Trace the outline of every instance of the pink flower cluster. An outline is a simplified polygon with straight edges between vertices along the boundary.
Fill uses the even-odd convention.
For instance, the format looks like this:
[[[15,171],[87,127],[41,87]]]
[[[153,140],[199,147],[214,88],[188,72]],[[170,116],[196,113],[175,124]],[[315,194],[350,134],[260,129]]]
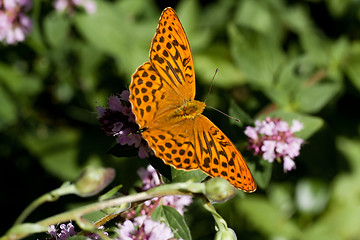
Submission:
[[[65,11],[69,14],[75,13],[74,12],[76,7],[80,7],[84,8],[87,13],[92,14],[96,12],[97,7],[94,1],[90,0],[56,0],[54,4],[55,9],[60,12],[65,12]]]
[[[145,191],[152,188],[162,184],[161,181],[160,177],[154,168],[150,165],[146,168],[148,169],[141,168],[138,170],[138,174],[142,180],[142,191]],[[182,215],[184,214],[185,207],[191,204],[193,199],[189,196],[175,195],[170,195],[168,196],[162,197],[161,200],[162,205],[170,206],[174,208]],[[159,198],[154,198],[145,202],[145,206],[151,207],[158,199]],[[142,213],[146,215],[146,212]]]
[[[117,230],[118,236],[116,239],[121,240],[131,240],[135,239],[148,240],[164,240],[175,239],[174,235],[169,227],[164,223],[157,222],[152,220],[152,219],[145,216],[136,217],[133,221],[127,220],[126,219],[119,230]]]
[[[65,240],[72,236],[76,235],[76,232],[74,227],[71,222],[67,224],[60,224],[60,233],[58,233],[58,229],[53,225],[50,226],[48,230],[48,232],[52,238],[53,239]]]
[[[0,41],[5,42],[8,44],[16,44],[17,42],[21,42],[25,40],[25,36],[30,33],[31,28],[32,24],[30,19],[25,13],[31,8],[32,2],[31,0],[0,0]]]
[[[108,135],[115,136],[118,144],[125,145],[133,146],[140,149],[138,154],[140,158],[146,158],[153,154],[153,152],[147,143],[139,132],[139,127],[135,120],[135,117],[131,109],[131,106],[129,100],[129,91],[125,90],[118,96],[113,96],[109,97],[108,104],[108,108],[97,107],[98,115],[98,119],[101,125],[102,130]]]
[[[66,240],[76,235],[77,233],[73,224],[70,222],[71,223],[64,224],[60,224],[59,229],[53,225],[52,225],[48,228],[48,232],[50,236],[51,237],[46,239],[48,240],[53,240],[51,239],[58,240]],[[86,235],[87,239],[90,240],[96,240],[101,239],[97,234],[93,233],[94,234],[90,234]],[[103,230],[105,229],[104,226],[101,226],[97,229]],[[109,235],[107,232],[103,232],[104,234],[108,236]]]
[[[183,216],[186,207],[192,203],[192,198],[189,196],[172,195],[159,198],[154,198],[143,203],[138,212],[133,209],[127,211],[123,216],[127,218],[122,224],[118,232],[120,240],[141,239],[147,240],[156,239],[162,240],[175,239],[171,229],[163,223],[153,221],[150,216],[151,212],[160,204],[173,207]],[[145,169],[141,168],[137,171],[142,180],[142,186],[141,190],[144,191],[162,184],[159,176],[154,168],[150,165]]]
[[[294,136],[294,133],[299,131],[303,128],[303,124],[297,120],[293,120],[292,127],[286,122],[279,119],[267,117],[264,121],[255,120],[255,127],[248,126],[245,131],[245,133],[249,138],[249,144],[248,149],[252,150],[255,155],[259,155],[265,160],[272,162],[276,159],[280,161],[283,160],[284,173],[296,168],[294,158],[300,154],[300,150],[303,140]]]

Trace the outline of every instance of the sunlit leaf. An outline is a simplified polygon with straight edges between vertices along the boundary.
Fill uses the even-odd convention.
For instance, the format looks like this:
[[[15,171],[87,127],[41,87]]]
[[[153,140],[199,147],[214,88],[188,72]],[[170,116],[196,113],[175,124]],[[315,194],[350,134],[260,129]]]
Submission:
[[[154,211],[151,216],[152,219],[161,222],[163,222],[171,228],[174,234],[175,238],[181,238],[185,240],[191,240],[190,230],[189,229],[185,222],[184,218],[175,209],[171,207],[162,205],[162,206],[157,207]]]

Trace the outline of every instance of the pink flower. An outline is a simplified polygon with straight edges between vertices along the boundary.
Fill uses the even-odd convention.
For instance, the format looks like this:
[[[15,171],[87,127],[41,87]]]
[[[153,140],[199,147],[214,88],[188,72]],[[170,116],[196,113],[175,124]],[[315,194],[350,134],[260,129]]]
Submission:
[[[175,208],[181,215],[184,215],[184,211],[187,209],[185,207],[190,205],[192,202],[192,197],[190,196],[174,195],[170,195],[162,198],[162,204],[168,206]]]
[[[267,140],[265,140],[262,145],[261,150],[263,153],[262,158],[263,156],[263,159],[270,161],[268,162],[273,162],[276,156],[274,152],[275,151],[276,143],[275,141]]]
[[[284,158],[284,172],[286,172],[296,168],[295,163],[290,157],[286,156]]]
[[[160,178],[159,177],[155,169],[150,165],[147,165],[149,166],[145,169],[146,168],[140,168],[137,172],[140,177],[142,181],[142,190],[145,191],[155,187],[161,184]]]
[[[95,2],[91,0],[56,0],[54,4],[55,9],[60,12],[64,12],[65,11],[69,14],[73,14],[76,8],[79,7],[84,8],[87,13],[91,14],[95,13],[97,8]]]
[[[248,149],[252,150],[255,155],[259,155],[265,160],[273,163],[274,159],[283,160],[284,168],[284,172],[291,171],[289,170],[295,169],[295,165],[294,158],[300,154],[301,145],[303,144],[303,140],[294,136],[294,132],[298,132],[303,128],[303,124],[297,120],[293,120],[291,127],[287,122],[278,119],[272,118],[267,117],[264,121],[255,120],[255,127],[247,127],[244,132],[249,138],[249,144]]]
[[[160,179],[159,176],[154,168],[150,165],[146,168],[148,169],[141,168],[138,170],[138,174],[142,180],[142,190],[145,191],[147,190],[155,187],[162,184]],[[174,208],[182,215],[184,214],[185,208],[185,207],[190,205],[192,202],[192,197],[190,196],[176,195],[172,195],[168,196],[165,196],[161,198],[161,202],[163,205],[170,206]],[[147,207],[151,207],[151,206],[154,202],[158,200],[158,198],[154,198],[150,200],[149,200],[144,203]],[[145,208],[143,214],[147,214],[147,210],[150,210],[150,208]]]
[[[98,115],[98,119],[101,125],[102,130],[109,136],[111,135],[116,137],[116,142],[122,145],[126,145],[133,146],[139,149],[138,154],[140,158],[146,158],[153,154],[153,152],[146,142],[142,137],[141,133],[139,133],[139,127],[135,120],[135,117],[131,110],[131,106],[128,100],[129,93],[126,89],[120,96],[113,96],[109,97],[108,104],[108,108],[97,107]]]
[[[65,240],[70,238],[71,237],[76,235],[77,233],[75,230],[75,229],[71,222],[67,224],[60,224],[59,228],[58,230],[54,225],[51,225],[48,229],[48,233],[49,233],[51,237],[50,239],[61,240]],[[96,240],[101,239],[96,233],[91,233],[86,235],[87,239],[92,239]],[[101,226],[97,229],[103,230],[106,228],[103,226]],[[103,231],[103,232],[105,235],[109,235],[108,233]],[[58,234],[59,229],[60,230],[60,231]]]
[[[174,235],[169,227],[164,223],[157,222],[145,216],[141,216],[134,219],[134,221],[126,220],[124,222],[120,227],[121,228],[117,231],[119,235],[116,239],[121,240],[131,240],[135,239],[148,240],[163,240],[174,239]]]
[[[31,19],[24,13],[31,8],[31,0],[3,0],[2,4],[0,3],[0,41],[4,41],[8,44],[16,44],[17,42],[21,42],[25,40],[26,35],[29,34],[32,27]]]
[[[53,225],[52,225],[48,228],[48,232],[53,239],[65,240],[72,236],[76,235],[76,232],[72,223],[67,223],[69,224],[60,224],[60,233],[58,233],[58,229]]]

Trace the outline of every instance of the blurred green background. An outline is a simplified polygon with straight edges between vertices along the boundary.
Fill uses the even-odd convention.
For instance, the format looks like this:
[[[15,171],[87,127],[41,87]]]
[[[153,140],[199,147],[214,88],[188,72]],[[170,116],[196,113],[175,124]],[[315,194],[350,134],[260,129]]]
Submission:
[[[247,0],[199,1],[187,0],[177,1],[115,0],[111,1],[97,1],[97,11],[93,16],[77,10],[72,16],[57,13],[52,6],[52,1],[34,1],[32,9],[29,13],[33,20],[33,30],[24,43],[13,46],[0,45],[0,180],[1,184],[0,205],[3,213],[0,236],[6,231],[24,208],[38,196],[59,186],[64,181],[73,180],[86,165],[99,165],[115,168],[118,174],[114,184],[123,184],[125,193],[138,178],[135,170],[149,163],[137,158],[114,158],[105,153],[114,143],[114,138],[104,136],[97,121],[96,106],[105,106],[108,95],[120,93],[129,86],[132,74],[139,65],[148,60],[148,53],[161,11],[169,5],[176,10],[191,44],[197,80],[197,100],[205,100],[215,69],[220,68],[206,103],[243,120],[241,124],[230,124],[230,120],[214,111],[206,110],[205,114],[212,120],[237,144],[252,168],[257,165],[254,176],[259,185],[258,191],[252,194],[239,193],[237,197],[216,207],[240,239],[360,239],[360,20],[360,0],[354,0]],[[297,169],[285,174],[277,163],[267,172],[258,167],[265,163],[246,151],[246,139],[243,132],[245,124],[252,124],[251,118],[268,115],[281,116],[284,120],[299,119],[306,127],[298,136],[307,139],[296,162]],[[186,217],[194,239],[212,239],[215,233],[213,218],[195,201]],[[32,214],[27,221],[36,221],[64,210],[86,200],[70,196],[55,203],[46,204]]]

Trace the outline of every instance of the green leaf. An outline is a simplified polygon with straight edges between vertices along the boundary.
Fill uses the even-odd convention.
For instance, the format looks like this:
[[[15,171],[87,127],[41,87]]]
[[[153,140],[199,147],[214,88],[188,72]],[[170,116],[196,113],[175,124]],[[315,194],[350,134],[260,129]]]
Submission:
[[[358,91],[360,91],[360,42],[358,41],[354,43],[353,43],[351,47],[349,59],[347,62],[347,64],[345,67],[345,72],[348,76],[353,85],[357,88]]]
[[[243,1],[239,4],[236,12],[235,13],[235,20],[237,24],[238,24],[262,33],[267,36],[275,38],[280,38],[283,28],[279,27],[280,23],[276,11],[270,11],[269,6],[269,2],[265,1],[252,1],[246,0],[248,1]]]
[[[193,170],[189,171],[181,170],[177,170],[172,167],[171,169],[172,181],[175,182],[185,182],[189,180],[193,180],[195,182],[200,182],[204,180],[204,179],[209,176],[200,170]]]
[[[51,46],[56,47],[58,47],[62,45],[66,45],[68,40],[67,40],[69,29],[70,31],[70,24],[69,19],[65,14],[61,14],[56,11],[53,11],[46,16],[43,21],[44,21],[44,32],[47,39]]]
[[[93,14],[77,14],[74,19],[76,27],[88,42],[106,54],[112,56],[116,59],[119,70],[124,71],[128,79],[131,79],[131,75],[139,65],[148,60],[148,53],[151,40],[156,28],[156,22],[159,17],[152,16],[144,19],[140,24],[133,21],[138,10],[137,8],[131,8],[124,4],[120,4],[115,7],[111,2],[99,1],[97,4],[97,11]],[[149,12],[155,14],[154,10]],[[151,10],[151,7],[146,10]]]
[[[295,96],[295,103],[299,110],[309,113],[313,113],[318,111],[322,109],[331,100],[339,93],[341,89],[341,84],[334,82],[328,83],[320,83],[312,85],[313,86],[303,88],[298,91]]]
[[[280,238],[295,239],[301,234],[300,230],[293,220],[289,219],[288,215],[281,211],[281,209],[271,204],[268,200],[263,197],[259,196],[252,196],[252,197],[241,199],[235,206],[235,211],[237,211],[245,216],[252,226],[260,232],[271,238],[271,236]]]
[[[75,235],[77,236],[73,236],[66,239],[73,240],[86,240],[90,238],[85,236]]]
[[[50,131],[40,136],[36,134],[33,134],[30,132],[22,137],[22,141],[29,151],[40,159],[40,162],[47,171],[63,180],[75,179],[82,170],[82,166],[79,166],[77,162],[79,148],[78,150],[79,131],[60,129],[58,131]]]
[[[104,194],[103,194],[99,197],[99,201],[102,201],[107,200],[113,197],[123,186],[124,185],[119,185],[115,187],[110,190]]]
[[[360,140],[358,139],[352,139],[346,138],[342,136],[340,136],[336,138],[336,145],[339,150],[346,158],[351,167],[356,173],[360,173],[360,147],[359,149],[360,144]],[[360,175],[357,175],[359,178],[360,179]],[[359,188],[360,190],[360,184],[359,186],[358,184]]]
[[[346,13],[349,7],[352,2],[351,0],[327,0],[325,2],[327,6],[330,11],[330,12],[334,17],[339,18]]]
[[[177,239],[181,238],[185,240],[191,240],[191,236],[190,231],[185,221],[183,216],[173,208],[168,206],[165,206],[161,205],[155,209],[151,216],[152,220],[158,221],[159,222],[163,222],[171,228],[174,235]]]
[[[292,103],[294,94],[299,91],[299,89],[305,81],[309,78],[313,71],[313,64],[310,59],[306,56],[301,56],[290,59],[283,65],[279,72],[273,87],[264,89],[264,93],[281,109],[287,109],[292,108]]]
[[[249,83],[256,87],[265,88],[271,87],[273,83],[274,77],[280,67],[285,62],[285,57],[278,43],[262,34],[239,28],[233,24],[228,25],[228,35],[230,39],[230,43],[231,53],[236,64],[239,68],[244,73],[245,77],[249,79]]]
[[[6,91],[0,86],[0,100],[1,104],[0,113],[0,129],[3,129],[12,124],[14,124],[17,118],[17,114],[16,107],[15,103],[14,103]]]
[[[38,78],[22,72],[18,69],[14,67],[1,63],[0,64],[0,83],[2,83],[14,94],[19,94],[18,97],[20,98],[25,95],[29,95],[31,96],[39,93],[42,89],[42,84],[40,80]]]
[[[253,170],[254,168],[251,169],[252,174],[259,188],[264,189],[266,189],[268,186],[271,179],[272,173],[272,169],[273,163],[271,163],[268,161],[261,159],[259,163],[259,164],[261,168],[262,169],[256,168],[256,170]],[[248,164],[249,166],[250,168],[250,164]]]
[[[248,125],[253,124],[253,119],[232,99],[231,98],[229,109],[229,115],[236,118],[240,120],[240,122],[236,122],[236,124],[240,124],[241,127],[245,126],[243,125]],[[230,121],[233,122],[235,121]]]
[[[234,64],[228,57],[229,53],[229,49],[224,45],[216,44],[218,45],[213,45],[210,49],[202,53],[194,54],[195,70],[196,76],[198,76],[203,82],[209,86],[214,76],[214,74],[217,68],[219,69],[217,73],[213,82],[213,86],[219,86],[227,89],[243,83],[245,82],[244,75]]]

